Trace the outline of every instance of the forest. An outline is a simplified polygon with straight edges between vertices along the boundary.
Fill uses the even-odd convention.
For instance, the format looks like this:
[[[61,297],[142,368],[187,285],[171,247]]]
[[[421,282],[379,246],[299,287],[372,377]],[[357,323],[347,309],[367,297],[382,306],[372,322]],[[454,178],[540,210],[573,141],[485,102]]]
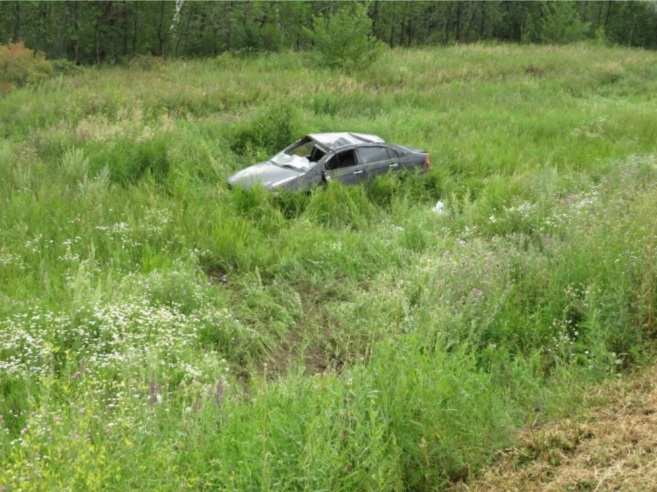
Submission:
[[[196,2],[180,0],[151,2],[109,1],[84,2],[14,1],[0,2],[0,43],[23,41],[30,48],[45,53],[48,58],[66,58],[77,63],[113,63],[141,54],[172,57],[213,56],[227,51],[256,52],[312,48],[313,40],[306,33],[316,16],[327,16],[345,6],[339,2]],[[489,41],[532,43],[564,43],[586,39],[604,40],[616,44],[649,48],[657,48],[657,2],[620,2],[608,1],[555,2],[477,1],[419,2],[373,1],[366,4],[372,23],[374,36],[391,47],[435,45]]]

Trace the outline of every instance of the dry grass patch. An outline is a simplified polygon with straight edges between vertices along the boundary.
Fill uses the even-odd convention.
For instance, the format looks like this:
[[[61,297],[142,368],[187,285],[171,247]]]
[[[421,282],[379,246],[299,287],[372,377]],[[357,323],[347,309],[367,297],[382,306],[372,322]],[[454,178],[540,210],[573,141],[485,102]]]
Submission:
[[[657,483],[657,366],[626,379],[602,386],[588,397],[591,408],[581,417],[569,418],[543,426],[528,429],[522,433],[518,446],[504,451],[497,462],[477,481],[470,484],[459,484],[452,490],[465,491],[484,491],[495,490],[518,491],[585,491],[600,491],[623,490],[641,491],[654,490]]]

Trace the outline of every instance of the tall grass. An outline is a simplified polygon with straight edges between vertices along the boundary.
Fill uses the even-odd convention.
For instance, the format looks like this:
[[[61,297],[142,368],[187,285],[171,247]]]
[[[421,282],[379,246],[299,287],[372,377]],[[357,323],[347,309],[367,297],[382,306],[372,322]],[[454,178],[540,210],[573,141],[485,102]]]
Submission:
[[[0,332],[0,485],[10,489],[183,489],[434,490],[469,477],[514,439],[514,430],[528,421],[573,411],[589,385],[652,357],[657,304],[657,201],[657,147],[655,54],[643,51],[577,45],[557,48],[476,45],[428,50],[392,50],[366,71],[346,75],[308,66],[297,54],[171,62],[153,69],[96,68],[10,93],[0,99]],[[224,179],[237,168],[266,157],[305,132],[336,130],[363,131],[431,151],[433,167],[428,175],[386,176],[364,187],[331,186],[305,195],[270,195],[261,190],[228,190]],[[439,198],[447,205],[441,215],[431,209]]]

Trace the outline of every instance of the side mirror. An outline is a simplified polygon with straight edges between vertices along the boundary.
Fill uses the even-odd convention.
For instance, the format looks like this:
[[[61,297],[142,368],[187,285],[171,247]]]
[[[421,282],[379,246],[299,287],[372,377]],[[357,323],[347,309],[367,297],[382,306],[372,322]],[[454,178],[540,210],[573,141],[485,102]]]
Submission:
[[[322,178],[323,181],[327,183],[331,181],[331,176],[327,173],[328,172],[324,169],[321,174]]]

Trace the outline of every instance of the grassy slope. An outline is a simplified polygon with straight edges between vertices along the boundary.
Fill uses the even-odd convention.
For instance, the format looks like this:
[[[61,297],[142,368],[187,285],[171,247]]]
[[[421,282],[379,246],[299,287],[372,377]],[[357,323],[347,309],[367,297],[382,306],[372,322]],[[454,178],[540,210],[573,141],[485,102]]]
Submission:
[[[587,383],[644,359],[655,328],[657,207],[654,197],[657,143],[657,55],[644,51],[587,47],[468,46],[444,49],[393,51],[368,71],[350,76],[312,69],[310,60],[293,53],[245,60],[224,56],[214,60],[170,63],[148,70],[103,67],[0,98],[0,346],[1,484],[31,488],[157,488],[430,489],[467,477],[514,437],[510,431],[530,418],[566,411]],[[434,166],[431,176],[381,180],[365,188],[332,188],[307,196],[272,197],[260,192],[230,192],[223,179],[236,168],[268,155],[301,133],[339,129],[377,133],[391,141],[430,149]],[[450,212],[439,217],[430,210],[440,197]]]

